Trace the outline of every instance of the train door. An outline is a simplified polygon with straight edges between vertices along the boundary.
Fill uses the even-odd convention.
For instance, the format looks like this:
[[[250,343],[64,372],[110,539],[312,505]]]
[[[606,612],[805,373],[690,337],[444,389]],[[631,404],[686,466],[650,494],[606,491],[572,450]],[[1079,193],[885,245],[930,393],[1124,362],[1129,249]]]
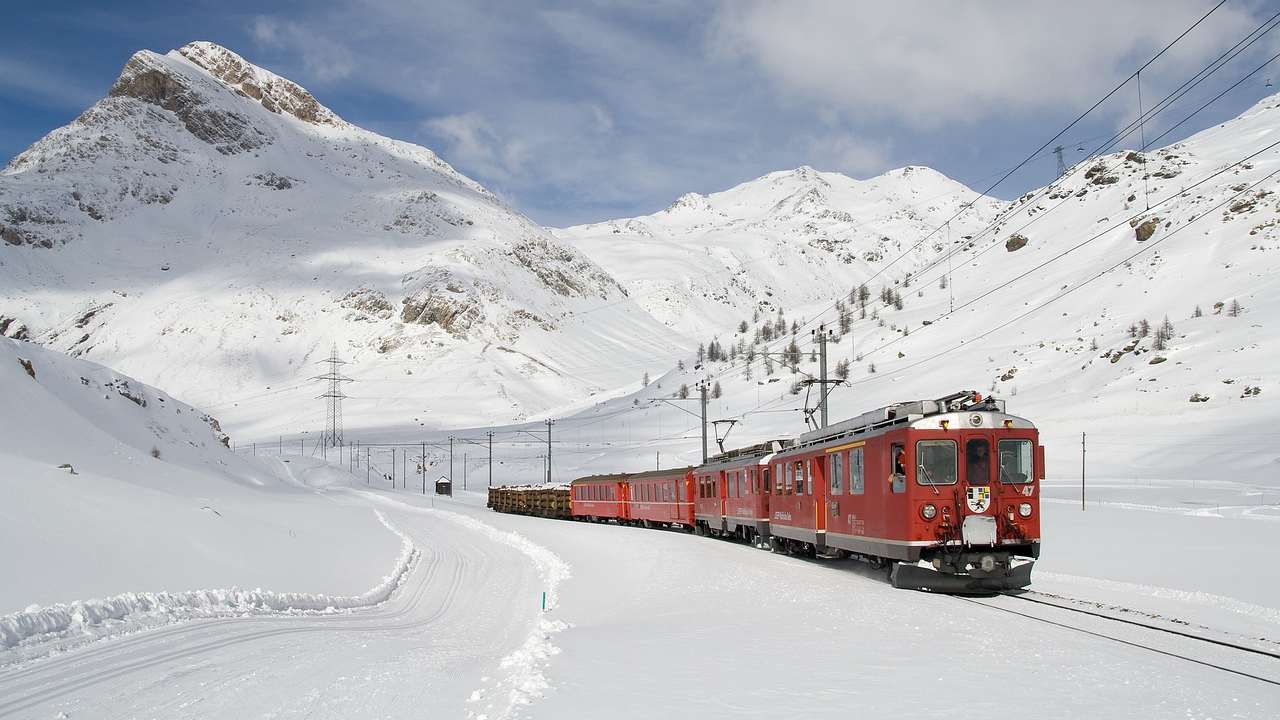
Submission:
[[[817,552],[823,552],[825,548],[826,531],[828,522],[827,501],[829,497],[828,488],[829,468],[826,453],[810,459],[810,475],[808,488],[813,509],[813,513],[815,537],[815,548]]]
[[[969,544],[996,544],[996,509],[999,505],[998,484],[993,482],[994,474],[994,438],[988,434],[982,433],[965,434],[961,454],[961,464],[963,471],[962,483],[960,487],[963,517],[961,526],[963,538]]]

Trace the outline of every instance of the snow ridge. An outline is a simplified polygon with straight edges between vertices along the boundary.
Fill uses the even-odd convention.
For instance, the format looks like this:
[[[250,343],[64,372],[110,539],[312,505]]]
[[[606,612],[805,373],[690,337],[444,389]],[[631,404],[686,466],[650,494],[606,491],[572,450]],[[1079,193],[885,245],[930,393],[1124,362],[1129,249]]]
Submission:
[[[259,589],[210,589],[179,592],[129,592],[101,599],[91,599],[44,607],[32,606],[22,611],[0,617],[0,649],[9,650],[23,646],[37,646],[63,640],[73,640],[75,645],[152,627],[195,619],[266,615],[333,614],[370,608],[388,600],[415,565],[420,553],[408,536],[389,522],[380,511],[374,510],[380,522],[402,539],[401,550],[391,570],[378,585],[357,596],[335,596],[318,593],[281,592]]]

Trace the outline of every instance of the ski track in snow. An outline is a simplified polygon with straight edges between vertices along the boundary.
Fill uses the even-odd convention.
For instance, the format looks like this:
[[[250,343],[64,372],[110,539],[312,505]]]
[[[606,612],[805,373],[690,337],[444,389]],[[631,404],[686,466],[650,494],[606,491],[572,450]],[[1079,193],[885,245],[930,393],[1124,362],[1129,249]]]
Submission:
[[[467,701],[477,707],[468,711],[467,717],[476,720],[503,720],[513,716],[519,707],[530,704],[545,694],[551,687],[545,673],[551,659],[561,651],[551,640],[554,635],[571,627],[567,623],[544,616],[539,615],[524,643],[499,661],[500,677],[482,677],[484,685],[471,693]],[[513,548],[531,559],[545,585],[547,612],[556,608],[559,584],[570,577],[570,565],[552,551],[517,532],[502,530],[473,517],[455,512],[430,508],[424,508],[380,495],[356,490],[359,494],[415,512],[437,515],[500,544]]]
[[[83,600],[44,607],[33,606],[19,612],[0,617],[0,650],[21,650],[24,661],[91,642],[194,619],[247,616],[348,613],[376,606],[390,598],[416,563],[421,553],[407,535],[390,523],[382,513],[375,509],[379,522],[402,539],[401,550],[391,570],[378,585],[357,596],[336,596],[319,593],[281,592],[259,589],[209,589],[179,592],[129,592],[101,599]]]

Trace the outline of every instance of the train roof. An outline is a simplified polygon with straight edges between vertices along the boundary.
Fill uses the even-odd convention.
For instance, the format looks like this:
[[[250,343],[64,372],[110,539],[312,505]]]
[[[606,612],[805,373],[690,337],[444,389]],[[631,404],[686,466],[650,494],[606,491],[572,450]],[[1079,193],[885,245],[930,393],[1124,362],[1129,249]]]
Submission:
[[[796,441],[792,439],[775,439],[749,446],[733,449],[710,457],[701,467],[707,467],[726,464],[737,464],[744,460],[749,460],[780,452],[794,445]]]
[[[944,420],[956,427],[1004,427],[1005,419],[1013,422],[1013,427],[1033,428],[1033,424],[1022,418],[1005,414],[1005,401],[973,391],[960,391],[941,398],[901,402],[879,408],[829,426],[802,434],[794,447],[806,447],[879,431],[902,425],[919,428],[936,427]]]

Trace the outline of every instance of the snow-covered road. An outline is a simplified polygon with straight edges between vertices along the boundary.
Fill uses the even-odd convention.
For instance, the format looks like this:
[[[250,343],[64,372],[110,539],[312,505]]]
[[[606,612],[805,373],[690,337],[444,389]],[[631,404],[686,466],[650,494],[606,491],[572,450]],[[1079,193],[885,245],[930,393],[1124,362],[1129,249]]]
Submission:
[[[360,481],[355,489],[334,483],[318,491],[338,502],[376,509],[422,553],[393,598],[374,608],[342,614],[215,618],[145,630],[0,671],[0,717],[310,718],[427,717],[484,719],[688,716],[767,717],[923,717],[957,713],[973,718],[1034,709],[1034,717],[1273,718],[1280,709],[1280,687],[1129,645],[954,598],[893,590],[880,575],[857,563],[804,560],[683,533],[500,515],[482,508],[482,495],[463,493],[457,500],[433,499],[409,492],[365,491]],[[1167,637],[1061,611],[1012,606],[1014,610],[1280,680],[1280,661]],[[1174,594],[1145,595],[1139,586],[1048,572],[1046,588],[1133,603],[1159,600],[1152,608],[1171,615],[1199,607]],[[1060,551],[1075,531],[1092,532],[1063,514],[1055,524]],[[1276,630],[1276,620],[1264,613],[1252,617],[1248,627]],[[1233,609],[1214,606],[1213,612],[1190,617],[1212,622]],[[549,611],[540,612],[542,592],[548,592]],[[1141,527],[1145,517],[1129,515],[1130,525]],[[369,562],[388,566],[394,558],[378,557]]]
[[[540,565],[519,547],[443,514],[385,502],[374,502],[392,524],[407,534],[420,551],[420,558],[391,600],[372,609],[351,614],[220,618],[143,631],[0,672],[0,717],[331,717],[406,717],[430,710],[435,717],[461,717],[492,692],[496,718],[505,713],[506,683],[529,681],[530,668],[502,660],[520,649],[538,629],[538,606],[530,599],[545,586]],[[370,558],[372,563],[389,563],[392,558]]]

